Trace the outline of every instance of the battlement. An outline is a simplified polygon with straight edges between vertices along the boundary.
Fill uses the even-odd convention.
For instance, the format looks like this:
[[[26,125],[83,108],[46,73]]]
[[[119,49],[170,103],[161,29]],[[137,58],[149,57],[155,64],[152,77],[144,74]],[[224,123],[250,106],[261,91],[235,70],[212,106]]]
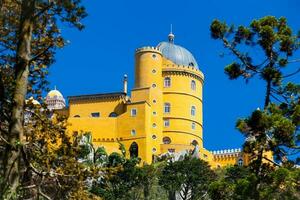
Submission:
[[[240,153],[242,152],[240,148],[236,149],[232,149],[222,150],[212,151],[212,154],[215,156],[232,155],[235,155]]]
[[[180,65],[172,64],[164,64],[163,67],[163,72],[179,72],[192,74],[199,78],[202,82],[204,79],[204,75],[197,67],[191,66]]]
[[[161,54],[161,50],[160,52],[159,48],[151,46],[144,46],[146,47],[137,48],[135,52],[137,53],[150,51],[151,52],[155,52]]]

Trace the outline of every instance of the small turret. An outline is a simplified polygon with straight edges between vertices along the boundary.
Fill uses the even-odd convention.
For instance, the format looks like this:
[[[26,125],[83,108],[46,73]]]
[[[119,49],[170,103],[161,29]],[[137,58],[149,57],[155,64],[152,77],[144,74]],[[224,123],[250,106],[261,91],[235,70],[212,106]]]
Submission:
[[[128,79],[127,74],[124,74],[123,85],[123,90],[126,95],[127,93],[127,89],[128,91],[127,87],[128,89]]]

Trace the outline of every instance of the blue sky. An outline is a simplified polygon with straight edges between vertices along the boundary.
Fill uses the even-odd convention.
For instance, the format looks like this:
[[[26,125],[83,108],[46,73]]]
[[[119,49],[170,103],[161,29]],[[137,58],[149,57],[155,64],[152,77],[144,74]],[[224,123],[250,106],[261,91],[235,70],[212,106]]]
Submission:
[[[288,19],[289,24],[295,31],[300,29],[300,1],[294,0],[250,0],[246,1],[234,0],[221,1],[215,0],[206,1],[194,0],[153,0],[149,1],[135,0],[112,0],[108,1],[91,0],[83,1],[89,15],[84,21],[86,27],[82,32],[72,29],[65,24],[62,28],[62,32],[70,42],[68,46],[58,51],[55,64],[51,66],[49,78],[51,88],[57,87],[65,97],[74,95],[122,91],[122,82],[123,74],[128,74],[129,80],[129,88],[132,88],[134,81],[134,53],[136,48],[144,46],[156,46],[159,42],[167,40],[167,36],[170,30],[170,24],[173,24],[173,32],[175,36],[175,43],[181,45],[192,52],[205,76],[203,104],[204,116],[204,146],[210,150],[215,150],[227,148],[237,148],[241,146],[243,138],[235,128],[236,118],[247,116],[258,107],[263,107],[263,99],[264,95],[263,84],[259,79],[252,80],[249,84],[245,84],[243,80],[231,81],[224,75],[223,67],[233,61],[231,56],[219,57],[220,53],[226,52],[220,42],[210,39],[209,26],[213,19],[219,19],[228,23],[237,25],[241,24],[246,25],[250,23],[252,19],[262,17],[267,15],[284,16]],[[300,82],[299,76],[294,81]]]

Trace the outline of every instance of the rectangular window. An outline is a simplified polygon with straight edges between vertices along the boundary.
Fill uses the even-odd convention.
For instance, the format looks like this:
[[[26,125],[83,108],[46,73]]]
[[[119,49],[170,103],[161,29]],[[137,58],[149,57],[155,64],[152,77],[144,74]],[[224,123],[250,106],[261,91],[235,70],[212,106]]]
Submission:
[[[132,110],[131,108],[131,116],[136,116],[137,114],[137,109],[133,108]]]
[[[96,118],[100,117],[100,113],[98,112],[93,112],[95,113],[91,113],[91,117]]]
[[[170,113],[171,107],[170,108],[170,103],[165,103],[164,106],[164,113]]]
[[[164,127],[169,127],[170,125],[170,121],[171,120],[167,119],[165,120],[164,121]]]

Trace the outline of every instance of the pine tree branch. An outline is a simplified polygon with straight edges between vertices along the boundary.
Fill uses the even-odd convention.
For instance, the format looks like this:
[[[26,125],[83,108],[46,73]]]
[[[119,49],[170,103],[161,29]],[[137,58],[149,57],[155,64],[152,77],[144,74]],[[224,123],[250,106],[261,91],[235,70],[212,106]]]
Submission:
[[[49,2],[49,5],[44,7],[44,8],[39,11],[35,16],[34,14],[34,19],[38,18],[39,17],[43,14],[48,10],[54,6],[54,2]]]
[[[233,52],[246,67],[247,68],[250,70],[251,70],[257,73],[262,73],[262,72],[254,68],[256,67],[246,61],[243,55],[235,48],[230,44],[226,38],[222,38],[223,42],[224,45]]]
[[[290,77],[294,75],[295,75],[300,72],[300,66],[296,71],[290,74],[284,75],[286,76],[282,76],[282,78],[285,78]]]
[[[271,160],[268,158],[264,156],[263,159],[264,159],[272,163],[277,166],[282,167],[280,165],[272,160]]]

